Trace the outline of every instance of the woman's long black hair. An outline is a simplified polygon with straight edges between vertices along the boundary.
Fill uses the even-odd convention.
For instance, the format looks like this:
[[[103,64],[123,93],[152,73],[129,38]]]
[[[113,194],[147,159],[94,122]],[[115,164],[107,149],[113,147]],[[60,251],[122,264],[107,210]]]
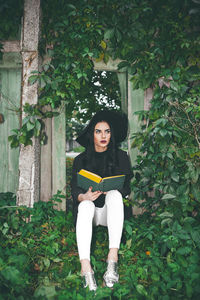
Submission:
[[[101,120],[103,121],[99,121],[91,126],[87,133],[87,137],[88,145],[85,152],[86,153],[85,158],[85,164],[88,170],[93,171],[91,172],[99,171],[95,169],[95,156],[94,135],[94,129],[97,123],[101,122],[105,122],[109,124],[111,132],[111,136],[110,141],[108,145],[107,154],[104,158],[104,162],[102,174],[101,176],[108,176],[117,175],[116,173],[116,169],[118,165],[118,161],[117,154],[118,145],[115,142],[114,134],[114,130],[111,124],[107,121]]]

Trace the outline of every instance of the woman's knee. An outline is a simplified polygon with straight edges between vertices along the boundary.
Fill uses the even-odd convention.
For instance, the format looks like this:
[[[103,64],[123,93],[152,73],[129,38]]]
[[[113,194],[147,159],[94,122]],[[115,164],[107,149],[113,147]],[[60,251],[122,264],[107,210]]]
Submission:
[[[106,197],[106,204],[114,203],[115,205],[119,204],[123,204],[123,201],[121,193],[117,190],[110,190],[112,191],[108,191]]]
[[[87,216],[91,214],[92,215],[94,215],[95,207],[94,203],[92,201],[88,200],[85,200],[81,202],[80,203],[78,207],[78,213],[86,213]]]

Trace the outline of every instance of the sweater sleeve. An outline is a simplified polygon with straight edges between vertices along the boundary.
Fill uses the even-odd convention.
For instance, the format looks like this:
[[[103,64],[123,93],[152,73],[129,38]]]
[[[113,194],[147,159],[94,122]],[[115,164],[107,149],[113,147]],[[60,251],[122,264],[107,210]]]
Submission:
[[[78,195],[85,192],[85,191],[77,186],[77,174],[82,168],[82,155],[78,155],[74,160],[72,170],[71,188],[71,192],[73,200],[73,203],[76,205],[78,205]]]
[[[124,198],[130,194],[131,192],[130,183],[133,176],[133,174],[130,159],[126,152],[122,151],[121,151],[119,156],[119,160],[120,172],[125,175],[125,180],[123,188],[120,190],[119,190]]]

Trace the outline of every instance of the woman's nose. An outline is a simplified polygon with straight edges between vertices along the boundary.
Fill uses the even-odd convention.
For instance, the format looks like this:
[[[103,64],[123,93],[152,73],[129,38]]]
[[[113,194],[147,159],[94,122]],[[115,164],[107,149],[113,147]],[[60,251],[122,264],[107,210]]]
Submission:
[[[105,132],[103,130],[102,132],[102,138],[105,138],[106,136]]]

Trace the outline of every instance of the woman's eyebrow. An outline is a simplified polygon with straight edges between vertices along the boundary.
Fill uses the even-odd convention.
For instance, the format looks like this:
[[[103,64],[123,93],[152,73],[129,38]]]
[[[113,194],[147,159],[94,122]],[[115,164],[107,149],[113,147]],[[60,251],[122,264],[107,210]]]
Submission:
[[[97,130],[102,130],[102,129],[96,128],[94,129]],[[105,128],[107,129],[103,129],[104,130],[110,130],[110,128]]]

